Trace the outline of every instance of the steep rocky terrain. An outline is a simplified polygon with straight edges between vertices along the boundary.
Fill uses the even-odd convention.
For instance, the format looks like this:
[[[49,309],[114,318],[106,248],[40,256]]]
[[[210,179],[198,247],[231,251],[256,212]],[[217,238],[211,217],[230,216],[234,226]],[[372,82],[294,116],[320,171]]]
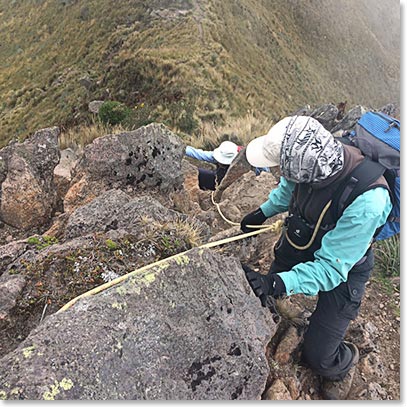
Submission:
[[[196,164],[185,158],[183,141],[162,124],[151,124],[133,131],[99,137],[78,155],[58,150],[58,128],[42,129],[22,143],[14,143],[0,150],[0,399],[226,399],[320,399],[318,378],[300,363],[301,340],[316,298],[296,295],[278,302],[274,309],[263,309],[247,283],[240,262],[245,262],[265,273],[271,260],[272,246],[278,237],[277,227],[257,236],[210,247],[201,245],[240,235],[239,226],[229,224],[220,215],[212,201],[216,202],[228,220],[238,224],[243,215],[259,206],[278,182],[271,173],[263,173],[256,178],[241,151],[215,195],[198,189]],[[400,399],[400,356],[399,280],[392,281],[395,290],[390,294],[373,275],[360,315],[351,325],[346,337],[358,345],[362,355],[349,399]],[[315,109],[303,108],[300,112],[315,117],[336,135],[352,127],[365,109],[360,105],[344,113],[329,103]],[[381,109],[394,115],[400,114],[394,105],[388,105]]]

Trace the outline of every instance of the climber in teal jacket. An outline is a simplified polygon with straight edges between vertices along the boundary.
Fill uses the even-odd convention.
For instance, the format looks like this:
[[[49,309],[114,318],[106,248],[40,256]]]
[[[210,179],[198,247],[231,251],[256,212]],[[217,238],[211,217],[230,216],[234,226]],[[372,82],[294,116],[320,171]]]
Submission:
[[[371,246],[375,233],[386,221],[392,206],[387,184],[383,176],[371,183],[368,189],[360,195],[342,211],[338,211],[336,196],[343,186],[348,184],[351,173],[364,159],[360,151],[355,147],[342,144],[314,118],[303,116],[293,116],[285,118],[276,124],[267,135],[251,141],[246,150],[246,157],[252,166],[279,167],[281,174],[280,182],[277,188],[271,191],[268,200],[257,209],[244,217],[241,222],[241,229],[245,232],[253,231],[248,225],[258,225],[274,215],[288,211],[281,236],[274,247],[274,259],[268,274],[257,273],[244,265],[246,276],[254,292],[266,307],[268,296],[276,297],[295,294],[318,295],[318,302],[305,335],[302,350],[302,361],[323,379],[322,393],[325,399],[344,399],[349,392],[359,354],[358,348],[354,344],[342,341],[349,324],[358,314],[365,287],[373,268],[374,258]]]
[[[288,295],[302,293],[308,295],[317,295],[319,291],[327,291],[331,290],[346,280],[349,272],[360,258],[360,253],[365,253],[370,246],[374,232],[386,222],[387,217],[391,210],[392,204],[387,190],[383,188],[374,188],[362,194],[346,209],[333,230],[329,231],[324,237],[324,243],[314,254],[315,260],[310,263],[301,263],[293,267],[290,271],[282,272],[278,274],[282,279]],[[279,186],[270,193],[269,200],[259,206],[267,219],[288,210],[291,197],[295,184],[281,177]]]

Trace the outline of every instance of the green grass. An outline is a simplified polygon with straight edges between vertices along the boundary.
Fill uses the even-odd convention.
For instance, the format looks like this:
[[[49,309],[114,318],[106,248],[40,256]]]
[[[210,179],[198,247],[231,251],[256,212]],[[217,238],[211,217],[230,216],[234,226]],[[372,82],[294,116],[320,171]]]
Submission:
[[[379,273],[385,277],[396,277],[400,276],[400,239],[399,234],[391,238],[381,241],[377,242],[375,248],[375,262],[376,268]]]
[[[40,128],[58,125],[65,129],[92,122],[93,118],[87,108],[89,101],[97,99],[121,102],[131,109],[144,103],[150,109],[148,117],[141,116],[137,124],[151,117],[168,125],[176,131],[200,136],[202,126],[207,123],[222,127],[228,120],[244,117],[249,110],[274,122],[305,104],[337,103],[347,100],[349,105],[362,104],[377,107],[399,99],[400,27],[399,4],[392,0],[384,0],[372,8],[368,0],[338,2],[331,0],[299,2],[295,0],[277,0],[271,4],[268,0],[210,0],[206,2],[158,0],[143,1],[121,0],[87,0],[67,1],[35,0],[16,1],[0,0],[0,91],[3,97],[0,103],[0,148],[13,138],[25,138]]]
[[[395,279],[400,276],[400,236],[396,235],[391,238],[381,241],[375,243],[375,267],[373,277],[390,297],[394,294],[395,289],[400,290],[396,287],[400,284],[395,284]]]

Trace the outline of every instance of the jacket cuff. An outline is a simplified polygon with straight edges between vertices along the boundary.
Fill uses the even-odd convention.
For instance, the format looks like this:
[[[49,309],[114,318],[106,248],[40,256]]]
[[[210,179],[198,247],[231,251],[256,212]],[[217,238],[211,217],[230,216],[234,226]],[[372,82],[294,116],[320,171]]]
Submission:
[[[270,202],[271,201],[267,201],[260,205],[260,208],[265,216],[268,218],[272,217],[273,216],[278,213],[273,208]]]
[[[281,279],[285,286],[287,296],[294,294],[300,293],[297,286],[298,286],[298,282],[295,274],[289,271],[287,272],[282,272],[277,274]]]

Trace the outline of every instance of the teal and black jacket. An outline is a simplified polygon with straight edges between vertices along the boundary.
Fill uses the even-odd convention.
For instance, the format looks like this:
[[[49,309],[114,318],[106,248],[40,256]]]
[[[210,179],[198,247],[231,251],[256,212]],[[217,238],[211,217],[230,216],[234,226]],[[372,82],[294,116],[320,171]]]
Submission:
[[[322,212],[334,195],[337,188],[363,158],[354,147],[345,147],[345,169],[332,178],[317,184],[296,184],[281,177],[278,187],[269,193],[269,199],[259,207],[267,218],[288,211],[283,233],[274,248],[275,260],[283,271],[278,273],[286,287],[287,295],[302,293],[308,295],[316,295],[320,291],[330,291],[346,280],[350,270],[361,260],[371,245],[373,237],[377,229],[384,224],[392,208],[392,204],[388,190],[384,186],[385,180],[381,179],[372,184],[372,188],[360,195],[338,216],[329,208],[323,217],[314,241],[308,249],[303,249],[309,243]]]

